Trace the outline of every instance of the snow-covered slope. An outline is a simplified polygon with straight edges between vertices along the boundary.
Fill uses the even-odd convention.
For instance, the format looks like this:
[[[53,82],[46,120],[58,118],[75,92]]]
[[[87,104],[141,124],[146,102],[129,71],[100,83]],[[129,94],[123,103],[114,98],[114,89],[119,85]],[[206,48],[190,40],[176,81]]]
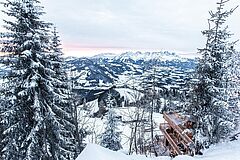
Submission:
[[[88,144],[81,154],[78,156],[77,160],[131,160],[131,158],[126,155],[125,155],[121,153],[112,151],[102,147],[95,144]]]
[[[88,144],[86,148],[83,151],[78,157],[77,160],[169,160],[172,158],[168,157],[153,157],[155,158],[147,157],[143,156],[133,155],[130,156],[123,153],[121,151],[117,152],[111,151],[95,144]],[[239,160],[240,158],[240,140],[239,140],[231,142],[227,142],[210,147],[209,149],[204,151],[204,155],[202,156],[197,156],[193,157],[187,156],[178,156],[172,160]]]

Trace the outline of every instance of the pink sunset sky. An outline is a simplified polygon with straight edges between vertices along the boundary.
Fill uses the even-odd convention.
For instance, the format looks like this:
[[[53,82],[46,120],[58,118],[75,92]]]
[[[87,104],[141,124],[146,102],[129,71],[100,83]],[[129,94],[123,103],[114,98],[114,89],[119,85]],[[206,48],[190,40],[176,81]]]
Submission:
[[[207,20],[209,17],[209,9],[215,11],[217,6],[216,4],[219,0],[135,0],[61,0],[40,0],[46,14],[42,18],[43,20],[54,23],[59,33],[63,50],[66,56],[90,56],[102,53],[122,53],[128,51],[160,51],[165,50],[178,52],[187,55],[197,54],[197,48],[203,48],[207,38],[202,36],[201,31],[208,28]],[[229,18],[227,22],[230,31],[234,33],[232,40],[240,39],[240,23],[239,19],[240,11],[240,6]],[[240,0],[230,0],[225,9],[229,9],[240,4]],[[4,30],[1,27],[4,24],[2,20],[7,18],[2,12],[0,14],[0,31]],[[0,10],[4,10],[4,6],[0,5]],[[239,44],[236,49],[240,50]]]

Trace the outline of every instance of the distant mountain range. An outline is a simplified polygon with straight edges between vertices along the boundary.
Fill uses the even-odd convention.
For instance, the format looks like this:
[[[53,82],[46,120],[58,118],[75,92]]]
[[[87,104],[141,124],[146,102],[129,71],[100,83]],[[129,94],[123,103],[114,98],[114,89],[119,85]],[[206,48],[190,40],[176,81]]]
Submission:
[[[84,88],[93,87],[110,87],[114,85],[118,87],[128,86],[129,87],[134,87],[134,85],[140,88],[145,83],[151,83],[154,77],[159,87],[167,87],[170,85],[178,86],[182,86],[190,79],[189,74],[193,72],[195,68],[196,63],[196,59],[183,58],[174,53],[169,52],[165,51],[166,52],[127,52],[119,55],[111,54],[102,54],[98,55],[88,58],[67,58],[66,60],[72,73],[80,85],[78,85]]]

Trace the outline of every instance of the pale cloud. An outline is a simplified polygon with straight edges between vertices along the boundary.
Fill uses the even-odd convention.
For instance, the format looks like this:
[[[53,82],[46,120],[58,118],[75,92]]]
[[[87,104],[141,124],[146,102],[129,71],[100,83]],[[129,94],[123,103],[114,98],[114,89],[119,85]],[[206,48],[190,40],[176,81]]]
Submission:
[[[87,47],[89,54],[92,47],[94,51],[92,54],[96,54],[98,47],[100,52],[104,52],[104,50],[113,50],[129,50],[174,50],[191,53],[197,52],[197,48],[204,47],[205,39],[200,32],[208,27],[207,20],[209,16],[208,11],[211,10],[215,10],[217,0],[67,0],[41,0],[42,4],[45,8],[47,14],[43,17],[48,21],[55,23],[59,31],[65,50],[77,53],[81,48],[83,50],[78,52],[80,52],[84,54]],[[240,26],[239,15],[240,17],[240,8],[229,18],[228,22],[230,30],[235,34],[233,39],[238,39],[240,36],[239,30]],[[231,0],[226,7],[229,8],[240,4],[239,0]]]

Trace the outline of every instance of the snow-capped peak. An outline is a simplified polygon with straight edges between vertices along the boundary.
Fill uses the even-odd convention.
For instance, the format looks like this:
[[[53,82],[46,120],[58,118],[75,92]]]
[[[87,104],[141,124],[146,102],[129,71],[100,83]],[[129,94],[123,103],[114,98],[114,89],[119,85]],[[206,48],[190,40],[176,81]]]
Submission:
[[[137,51],[139,52],[127,52],[120,55],[114,58],[117,59],[125,60],[127,59],[131,59],[135,61],[140,60],[148,61],[149,60],[158,60],[165,61],[169,60],[169,61],[177,59],[181,59],[181,57],[179,57],[176,53],[172,53],[167,51],[155,52],[141,52]]]

